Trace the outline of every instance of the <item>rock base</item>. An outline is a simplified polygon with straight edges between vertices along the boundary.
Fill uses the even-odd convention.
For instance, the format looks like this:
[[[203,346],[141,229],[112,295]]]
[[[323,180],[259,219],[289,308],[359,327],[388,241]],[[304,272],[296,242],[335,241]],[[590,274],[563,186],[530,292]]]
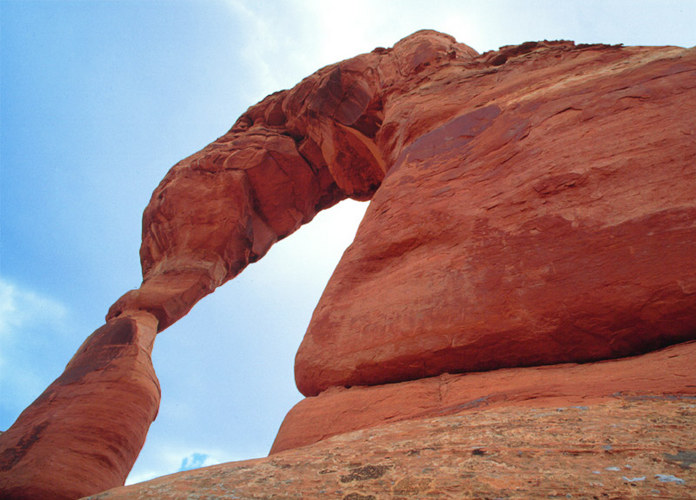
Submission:
[[[552,408],[507,407],[440,417],[405,421],[340,435],[310,446],[282,452],[266,458],[224,464],[175,474],[132,486],[114,489],[89,498],[96,499],[203,498],[340,498],[345,500],[419,498],[651,498],[696,498],[696,436],[693,431],[696,420],[696,399],[689,396],[618,396],[602,403]]]
[[[399,421],[511,406],[530,407],[585,406],[622,395],[637,397],[686,396],[696,398],[696,341],[676,345],[640,356],[582,364],[567,364],[507,369],[465,374],[449,374],[406,382],[369,387],[335,388],[301,401],[288,413],[275,440],[271,453],[315,443],[330,436]]]

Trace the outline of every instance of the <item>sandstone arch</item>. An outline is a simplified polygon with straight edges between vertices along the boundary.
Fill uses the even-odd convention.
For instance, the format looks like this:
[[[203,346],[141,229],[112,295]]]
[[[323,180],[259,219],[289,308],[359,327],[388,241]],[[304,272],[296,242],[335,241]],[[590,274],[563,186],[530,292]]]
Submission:
[[[159,403],[159,388],[149,357],[156,335],[187,313],[196,302],[263,256],[273,243],[289,235],[320,211],[347,197],[373,200],[364,224],[323,294],[295,363],[299,390],[310,397],[336,387],[393,383],[458,372],[608,359],[636,354],[696,338],[696,233],[694,121],[696,114],[696,54],[693,49],[592,46],[577,46],[570,42],[533,42],[483,55],[441,33],[422,30],[394,45],[323,68],[290,90],[273,94],[243,114],[228,133],[173,167],[155,191],[143,217],[142,286],[120,298],[109,310],[106,324],[89,337],[62,374],[0,437],[0,486],[10,498],[73,498],[122,484],[139,451]]]

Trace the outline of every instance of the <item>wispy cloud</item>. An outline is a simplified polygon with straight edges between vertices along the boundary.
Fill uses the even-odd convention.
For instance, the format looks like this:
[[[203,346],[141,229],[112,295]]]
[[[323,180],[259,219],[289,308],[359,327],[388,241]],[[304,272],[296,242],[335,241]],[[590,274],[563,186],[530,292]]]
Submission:
[[[11,346],[25,340],[27,331],[39,327],[49,326],[53,331],[65,331],[65,324],[68,314],[67,308],[57,300],[20,286],[0,277],[0,342],[2,346],[0,353],[0,381],[10,378],[12,370],[8,369],[8,353],[12,352]]]
[[[48,359],[48,354],[63,350],[69,341],[68,329],[69,309],[56,299],[27,288],[0,277],[0,392],[3,396],[0,400],[0,428],[7,428],[16,417],[20,410],[32,401],[41,391],[61,367],[65,360]]]
[[[251,6],[245,2],[237,0],[227,0],[226,4],[230,7],[232,14],[243,32],[241,37],[246,40],[241,46],[232,48],[241,55],[243,60],[249,67],[249,71],[246,75],[248,85],[243,86],[248,95],[243,97],[251,104],[259,101],[268,94],[281,89],[280,71],[276,68],[271,66],[271,62],[279,59],[272,56],[279,51],[279,36],[274,36],[271,17],[265,15],[261,8]]]
[[[327,2],[323,0],[296,0],[285,2],[249,2],[242,0],[224,0],[239,30],[239,46],[230,48],[240,55],[245,64],[244,72],[248,84],[243,86],[247,94],[245,98],[250,104],[258,101],[271,92],[291,87],[310,74],[322,67],[372,50],[377,46],[391,46],[400,39],[419,29],[430,28],[450,33],[461,41],[480,48],[491,44],[485,38],[485,23],[473,2],[467,7],[462,7],[461,0],[444,0],[435,5],[414,0],[404,0],[397,2],[376,2],[372,0],[355,0],[351,2]]]
[[[20,330],[29,326],[36,326],[49,321],[53,324],[60,324],[64,322],[67,316],[67,308],[57,300],[14,284],[0,276],[0,340],[4,340]]]
[[[368,0],[356,0],[349,5],[313,0],[304,0],[285,2],[247,2],[243,0],[225,0],[226,4],[239,29],[240,45],[231,49],[240,55],[246,66],[245,71],[247,99],[250,104],[258,101],[270,93],[294,86],[303,78],[322,67],[373,49],[373,43],[368,36],[368,30],[374,28],[374,22],[370,21],[372,9]]]

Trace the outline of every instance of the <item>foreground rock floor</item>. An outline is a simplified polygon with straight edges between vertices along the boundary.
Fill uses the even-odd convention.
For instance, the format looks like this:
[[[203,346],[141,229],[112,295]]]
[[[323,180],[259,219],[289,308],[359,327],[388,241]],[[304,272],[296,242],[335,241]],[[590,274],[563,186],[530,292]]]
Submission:
[[[151,481],[107,491],[89,498],[96,499],[205,498],[339,498],[344,500],[418,498],[696,498],[696,399],[692,396],[638,396],[618,395],[604,403],[563,407],[507,407],[435,418],[406,421],[340,435],[312,445],[279,453],[266,458],[224,464],[162,477]]]

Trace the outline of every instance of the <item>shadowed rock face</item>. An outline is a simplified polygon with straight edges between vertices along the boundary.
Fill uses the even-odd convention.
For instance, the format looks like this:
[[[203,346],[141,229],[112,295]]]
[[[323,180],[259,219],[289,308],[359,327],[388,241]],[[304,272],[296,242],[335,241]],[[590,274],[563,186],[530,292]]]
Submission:
[[[425,419],[452,414],[475,413],[485,410],[512,408],[534,408],[560,406],[590,406],[611,400],[620,395],[642,398],[680,398],[696,403],[696,342],[691,341],[639,356],[584,364],[565,364],[506,369],[462,374],[449,374],[398,383],[346,388],[332,388],[315,397],[308,397],[298,403],[286,416],[279,430],[271,450],[272,454],[313,444],[332,436],[378,425],[392,424],[404,420]],[[688,440],[679,445],[687,448],[696,443]]]
[[[269,96],[242,115],[227,134],[173,167],[154,192],[143,216],[142,286],[122,296],[109,310],[106,324],[91,336],[55,383],[0,438],[0,490],[10,498],[73,498],[122,484],[140,449],[159,402],[159,390],[149,355],[155,335],[185,315],[196,302],[264,255],[273,244],[343,198],[372,200],[355,240],[343,256],[318,305],[296,358],[296,382],[307,399],[290,412],[280,431],[274,452],[310,444],[332,435],[391,422],[465,412],[488,404],[515,413],[521,401],[590,399],[592,404],[604,404],[619,393],[692,397],[696,371],[692,339],[696,339],[696,50],[671,47],[576,46],[571,42],[532,42],[481,55],[445,34],[425,30],[405,38],[390,49],[379,49],[319,70],[292,89]],[[685,344],[630,360],[573,365],[647,353],[681,341]]]

